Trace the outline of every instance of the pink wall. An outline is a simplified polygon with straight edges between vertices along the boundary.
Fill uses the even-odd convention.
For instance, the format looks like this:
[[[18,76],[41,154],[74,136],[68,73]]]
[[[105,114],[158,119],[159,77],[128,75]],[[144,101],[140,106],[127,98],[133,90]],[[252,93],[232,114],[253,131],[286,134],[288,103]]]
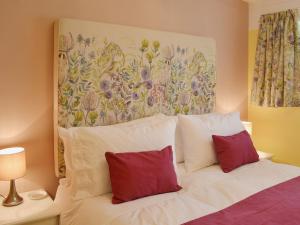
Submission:
[[[18,181],[20,191],[40,186],[44,187],[53,195],[57,186],[53,165],[53,118],[53,84],[52,68],[53,62],[53,21],[61,17],[74,18],[142,27],[168,31],[185,33],[194,35],[212,37],[217,41],[217,110],[223,112],[234,110],[240,110],[243,118],[247,118],[247,48],[248,8],[247,4],[239,0],[119,0],[0,0],[0,107],[0,148],[13,145],[21,145],[27,149],[28,169],[26,177]],[[0,192],[4,193],[8,183],[0,182]]]

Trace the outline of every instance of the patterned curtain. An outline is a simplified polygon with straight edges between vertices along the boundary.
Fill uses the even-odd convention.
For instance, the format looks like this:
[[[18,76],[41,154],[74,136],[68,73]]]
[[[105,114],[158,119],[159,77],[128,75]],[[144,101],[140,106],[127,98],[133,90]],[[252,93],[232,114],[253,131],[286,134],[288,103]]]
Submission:
[[[254,73],[253,79],[251,101],[252,103],[260,106],[279,107],[295,107],[300,106],[300,52],[299,48],[300,44],[298,22],[298,10],[290,10],[261,16],[256,53]]]

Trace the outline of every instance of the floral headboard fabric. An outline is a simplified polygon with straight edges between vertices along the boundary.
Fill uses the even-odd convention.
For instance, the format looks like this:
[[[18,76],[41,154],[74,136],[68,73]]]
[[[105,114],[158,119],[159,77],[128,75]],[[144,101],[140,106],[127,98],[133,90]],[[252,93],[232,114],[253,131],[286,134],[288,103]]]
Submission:
[[[67,19],[60,19],[55,26],[54,85],[55,90],[54,117],[56,174],[60,177],[64,176],[65,170],[63,155],[63,146],[57,135],[57,127],[92,126],[114,124],[152,115],[159,112],[169,115],[184,114],[200,114],[214,111],[216,78],[215,63],[215,41],[208,38],[124,26]]]

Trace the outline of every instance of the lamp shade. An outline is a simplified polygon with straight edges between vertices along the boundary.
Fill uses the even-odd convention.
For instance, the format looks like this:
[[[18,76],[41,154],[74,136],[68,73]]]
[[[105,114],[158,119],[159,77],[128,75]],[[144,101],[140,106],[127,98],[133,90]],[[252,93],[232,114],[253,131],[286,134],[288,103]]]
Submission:
[[[246,121],[242,121],[243,124],[247,132],[251,135],[252,135],[252,122]]]
[[[11,148],[8,148],[0,150],[0,180],[6,181],[16,179],[24,176],[26,171],[26,165],[25,152],[24,148],[20,147],[15,147]]]

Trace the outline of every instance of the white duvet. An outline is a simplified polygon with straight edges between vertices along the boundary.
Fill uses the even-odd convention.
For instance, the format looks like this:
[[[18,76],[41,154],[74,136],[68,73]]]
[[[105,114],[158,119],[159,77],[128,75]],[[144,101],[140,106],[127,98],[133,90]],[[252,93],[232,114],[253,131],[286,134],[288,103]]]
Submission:
[[[129,202],[116,205],[111,204],[111,194],[103,195],[98,197],[85,199],[78,201],[72,201],[68,192],[68,188],[64,185],[60,185],[55,203],[62,208],[61,221],[61,225],[178,225],[220,210],[264,189],[298,176],[300,176],[300,168],[287,165],[274,163],[268,160],[261,160],[261,161],[243,166],[229,173],[223,173],[218,165],[211,166],[194,172],[190,174],[183,173],[180,177],[181,185],[183,189],[176,193],[163,194],[144,198]]]

